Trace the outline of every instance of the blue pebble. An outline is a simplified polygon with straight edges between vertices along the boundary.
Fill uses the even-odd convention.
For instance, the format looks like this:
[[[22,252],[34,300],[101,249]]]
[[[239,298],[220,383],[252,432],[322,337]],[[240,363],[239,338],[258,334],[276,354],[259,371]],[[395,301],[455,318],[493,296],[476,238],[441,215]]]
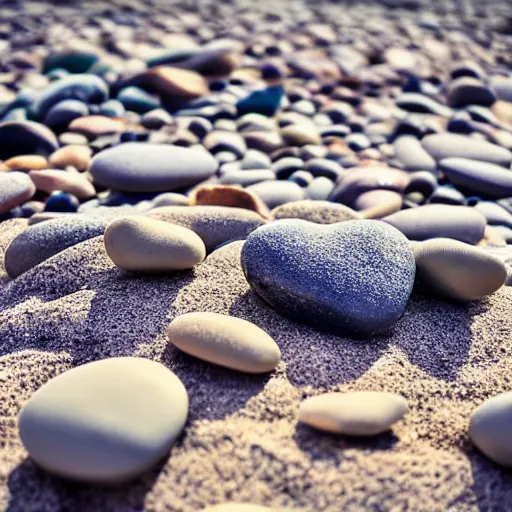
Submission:
[[[53,193],[48,199],[45,205],[45,211],[52,212],[58,212],[69,213],[76,212],[78,208],[79,204],[79,200],[73,195],[65,192],[58,191]]]
[[[119,100],[113,99],[105,102],[99,105],[99,114],[109,117],[116,118],[122,118],[125,113],[125,107]]]
[[[152,110],[160,107],[161,103],[158,96],[151,94],[136,86],[130,86],[121,90],[117,95],[117,100],[123,105],[125,109],[141,114],[143,114]]]
[[[284,95],[284,90],[282,85],[269,87],[263,90],[258,90],[251,93],[246,97],[238,101],[236,105],[239,116],[249,113],[258,113],[269,117],[274,115],[277,111]]]

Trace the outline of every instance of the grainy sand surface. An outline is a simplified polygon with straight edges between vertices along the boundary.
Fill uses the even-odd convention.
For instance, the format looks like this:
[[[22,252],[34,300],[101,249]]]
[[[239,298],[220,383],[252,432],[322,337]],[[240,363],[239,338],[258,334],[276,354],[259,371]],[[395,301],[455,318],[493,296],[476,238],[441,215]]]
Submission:
[[[413,298],[403,319],[389,336],[361,342],[325,334],[282,317],[261,302],[247,285],[238,262],[242,242],[234,242],[214,252],[193,271],[162,277],[133,277],[115,268],[106,255],[101,236],[68,249],[10,282],[3,281],[0,294],[0,509],[11,512],[104,511],[165,511],[190,512],[227,500],[245,501],[300,511],[512,511],[512,474],[498,468],[474,450],[466,434],[470,412],[486,398],[511,389],[512,344],[511,287],[505,287],[487,300],[461,306],[419,297]],[[63,482],[42,472],[30,462],[17,434],[16,422],[19,410],[35,390],[56,375],[76,365],[106,357],[136,355],[161,361],[180,376],[190,395],[190,414],[185,433],[162,464],[143,478],[120,488],[98,488]],[[252,321],[275,338],[284,358],[277,371],[269,376],[247,376],[198,361],[166,345],[165,328],[175,316],[192,311],[208,311],[228,314]],[[371,440],[354,440],[322,434],[296,424],[300,399],[325,391],[384,390],[403,394],[409,400],[410,412],[390,433]],[[7,240],[23,228],[21,220],[3,224],[0,250],[4,250]]]

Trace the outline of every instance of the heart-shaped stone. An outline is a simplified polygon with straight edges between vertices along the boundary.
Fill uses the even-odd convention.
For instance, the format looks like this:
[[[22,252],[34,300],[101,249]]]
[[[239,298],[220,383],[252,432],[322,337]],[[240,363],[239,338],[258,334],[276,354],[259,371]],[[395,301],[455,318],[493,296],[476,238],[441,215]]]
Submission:
[[[296,219],[277,221],[258,228],[248,236],[241,253],[241,262],[246,279],[254,290],[278,312],[321,329],[341,334],[350,334],[357,337],[365,337],[385,330],[394,324],[403,314],[413,287],[415,275],[415,262],[413,252],[406,237],[396,229],[384,222],[371,220],[356,220],[328,225],[320,225]]]

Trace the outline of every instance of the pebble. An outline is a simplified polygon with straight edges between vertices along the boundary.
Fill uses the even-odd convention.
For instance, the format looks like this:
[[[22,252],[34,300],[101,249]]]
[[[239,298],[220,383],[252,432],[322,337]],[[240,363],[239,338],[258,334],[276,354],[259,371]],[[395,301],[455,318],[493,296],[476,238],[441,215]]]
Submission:
[[[244,114],[255,113],[270,117],[276,113],[281,103],[285,91],[281,85],[275,85],[261,90],[257,90],[249,94],[244,98],[238,101],[236,105],[239,115],[243,116]]]
[[[345,205],[323,201],[302,200],[300,201],[289,202],[274,208],[271,212],[271,216],[275,219],[300,219],[319,224],[331,224],[344,221],[357,219],[361,218],[360,214]]]
[[[130,86],[122,89],[117,95],[117,99],[123,106],[127,110],[135,112],[139,114],[144,114],[153,110],[160,108],[161,104],[160,99],[157,95],[148,92],[136,86]]]
[[[68,192],[58,190],[51,193],[50,197],[46,200],[45,207],[45,211],[58,212],[65,212],[72,213],[77,211],[79,206],[79,202],[78,198],[74,195]]]
[[[185,388],[177,376],[161,364],[144,358],[128,357],[117,357],[90,363],[76,367],[52,379],[35,392],[22,409],[19,418],[19,431],[21,439],[31,458],[40,466],[50,472],[63,477],[88,483],[105,484],[120,484],[136,478],[154,465],[167,454],[184,427],[188,413],[188,396]]]
[[[415,273],[414,257],[408,241],[401,233],[382,222],[370,220],[355,220],[323,226],[302,220],[291,219],[278,221],[259,228],[248,236],[242,250],[241,261],[245,277],[253,289],[278,312],[321,329],[362,337],[385,331],[398,321],[403,314],[412,289]]]
[[[433,114],[448,118],[452,112],[450,108],[425,95],[416,93],[404,93],[397,98],[396,101],[397,106],[406,111],[410,112],[426,114]]]
[[[65,217],[49,220],[32,225],[12,240],[5,253],[5,267],[8,274],[13,279],[42,262],[62,251],[81,242],[103,234],[108,221],[98,218],[94,218],[83,215],[67,215]]]
[[[272,371],[279,363],[281,356],[279,348],[273,339],[264,331],[253,323],[242,319],[214,313],[202,312],[195,312],[182,315],[174,319],[167,328],[167,334],[170,342],[185,353],[215,364],[243,372],[252,373],[262,373]]]
[[[293,146],[302,146],[310,144],[321,144],[321,138],[315,126],[305,124],[295,125],[295,124],[284,127],[279,131],[286,144]]]
[[[272,209],[282,204],[300,200],[304,198],[304,191],[300,186],[293,182],[289,181],[265,181],[248,186],[247,190],[257,196],[266,204],[268,208]]]
[[[54,152],[58,147],[58,142],[52,131],[44,125],[36,122],[28,121],[7,121],[0,123],[0,159],[4,160],[21,155],[41,155],[45,157]]]
[[[332,181],[325,177],[319,176],[321,177],[314,178],[312,182],[308,186],[305,191],[305,195],[307,199],[318,200],[324,201],[328,199],[333,190],[335,185]]]
[[[206,151],[175,146],[133,142],[120,145],[100,152],[92,160],[90,171],[95,183],[110,188],[131,192],[147,192],[170,191],[198,183],[208,178],[214,174],[218,165],[215,159]]]
[[[5,173],[0,171],[0,214],[6,213],[13,208],[22,204],[31,199],[34,194],[35,194],[36,188],[31,179],[25,174],[21,172],[12,171]]]
[[[504,283],[507,277],[507,271],[505,265],[497,258],[471,245],[454,240],[442,238],[438,238],[415,244],[413,248],[417,267],[417,278],[421,286],[438,294],[442,297],[459,301],[472,301],[490,295],[499,289]]]
[[[474,208],[485,216],[488,224],[491,225],[497,225],[506,226],[512,229],[512,214],[504,208],[498,204],[493,202],[487,201],[478,201]]]
[[[440,168],[452,184],[471,193],[475,193],[496,198],[503,198],[512,196],[512,171],[501,166],[495,164],[473,160],[466,158],[447,158],[440,161]]]
[[[124,121],[120,119],[115,119],[101,115],[91,115],[74,119],[68,126],[69,131],[80,133],[91,139],[93,139],[102,135],[106,135],[123,132],[126,129]]]
[[[77,99],[67,99],[57,103],[51,107],[44,117],[44,124],[57,130],[65,129],[73,120],[89,114],[89,108],[87,104]]]
[[[275,173],[271,170],[256,169],[258,170],[255,170],[230,171],[222,175],[219,183],[229,185],[227,184],[239,185],[246,187],[259,183],[269,181],[273,182],[276,178]]]
[[[394,213],[401,210],[402,204],[402,195],[391,190],[372,190],[359,195],[354,203],[354,207],[356,211],[360,212],[363,218],[371,219],[380,218]]]
[[[512,420],[512,392],[505,392],[486,400],[478,407],[472,413],[469,426],[469,435],[472,441],[482,453],[494,462],[507,468],[512,467],[512,433],[510,427]]]
[[[29,176],[36,186],[36,189],[51,194],[52,192],[59,191],[67,192],[74,195],[80,200],[84,200],[92,198],[96,195],[96,191],[93,185],[83,175],[62,170],[47,169],[43,170],[30,171]]]
[[[400,211],[385,217],[381,220],[390,224],[401,231],[408,239],[421,241],[433,238],[449,238],[475,245],[484,238],[484,232],[486,224],[486,220],[484,216],[474,209],[466,206],[444,205],[426,205],[415,208]]]
[[[299,415],[300,422],[320,430],[332,433],[354,436],[373,436],[378,435],[389,430],[393,424],[402,419],[408,410],[408,404],[406,399],[400,395],[394,393],[371,391],[354,391],[343,393],[328,393],[312,397],[305,400],[300,404]]]
[[[455,108],[459,108],[471,105],[491,106],[496,101],[496,97],[493,91],[478,79],[471,77],[461,77],[449,84],[447,95],[447,101],[450,106]]]
[[[437,187],[427,201],[431,204],[440,204],[463,205],[467,202],[463,194],[458,190],[452,186],[449,185],[445,186],[441,186]]]
[[[35,170],[39,170],[48,168],[48,164],[47,159],[42,156],[38,155],[18,155],[7,160],[2,164],[10,170],[23,171]]]
[[[154,209],[144,215],[186,227],[197,233],[205,244],[208,253],[227,240],[244,240],[248,234],[266,222],[262,217],[255,212],[244,209],[219,206],[169,206]]]
[[[127,218],[122,218],[112,221],[107,227],[104,234],[104,242],[107,253],[116,266],[124,270],[136,272],[154,273],[190,269],[206,258],[206,248],[200,237],[194,232],[187,228],[167,222],[147,217],[135,216]]]
[[[510,165],[512,158],[512,153],[506,149],[486,141],[467,137],[459,134],[444,133],[442,134],[435,134],[424,137],[421,142],[425,150],[437,161],[448,158],[455,157],[477,160],[498,165],[506,166]]]
[[[64,169],[70,165],[80,172],[86,171],[89,167],[91,160],[92,151],[88,146],[71,144],[60,148],[49,156],[49,165],[55,168]]]
[[[436,168],[436,162],[425,150],[418,139],[413,136],[402,136],[395,140],[393,145],[395,156],[403,165],[405,170],[412,172],[426,170],[424,171],[434,172]]]

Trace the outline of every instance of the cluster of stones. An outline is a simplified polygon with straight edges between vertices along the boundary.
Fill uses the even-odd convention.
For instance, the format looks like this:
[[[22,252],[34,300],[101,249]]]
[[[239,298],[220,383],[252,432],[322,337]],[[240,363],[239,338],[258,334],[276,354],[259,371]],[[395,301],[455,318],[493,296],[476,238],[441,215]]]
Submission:
[[[281,41],[282,26],[247,37],[244,27],[218,40],[193,15],[181,13],[186,21],[176,34],[160,25],[145,44],[112,35],[111,20],[98,16],[96,29],[51,48],[0,49],[0,219],[27,218],[29,227],[14,239],[5,252],[5,269],[13,279],[67,248],[93,237],[103,236],[106,252],[117,267],[132,274],[190,271],[218,247],[233,240],[245,240],[240,263],[250,287],[276,311],[324,330],[365,338],[388,331],[402,317],[413,289],[447,300],[467,302],[493,294],[508,280],[507,268],[489,247],[512,244],[512,79],[504,67],[464,59],[473,53],[453,39],[454,51],[433,36],[439,28],[432,20],[414,29],[406,26],[407,44],[374,48],[372,30],[358,34],[360,45],[348,45],[353,27],[339,33],[328,24],[297,22]],[[77,367],[46,383],[22,408],[19,423],[20,437],[35,462],[52,473],[89,483],[121,483],[140,475],[167,454],[184,429],[188,413],[188,392],[175,374],[157,362],[135,358],[113,358]],[[199,311],[175,318],[167,328],[168,341],[184,353],[232,370],[256,374],[274,371],[282,359],[278,344],[250,321]],[[301,403],[297,420],[319,430],[345,435],[370,436],[387,431],[408,412],[406,398],[392,393],[367,391],[313,395]],[[512,393],[488,399],[472,416],[468,434],[479,449],[497,463],[512,467]],[[263,512],[265,507],[228,503],[207,510]],[[99,35],[109,42],[104,48],[92,43]],[[464,57],[458,65],[448,66],[454,56]],[[424,53],[410,50],[422,41]]]

